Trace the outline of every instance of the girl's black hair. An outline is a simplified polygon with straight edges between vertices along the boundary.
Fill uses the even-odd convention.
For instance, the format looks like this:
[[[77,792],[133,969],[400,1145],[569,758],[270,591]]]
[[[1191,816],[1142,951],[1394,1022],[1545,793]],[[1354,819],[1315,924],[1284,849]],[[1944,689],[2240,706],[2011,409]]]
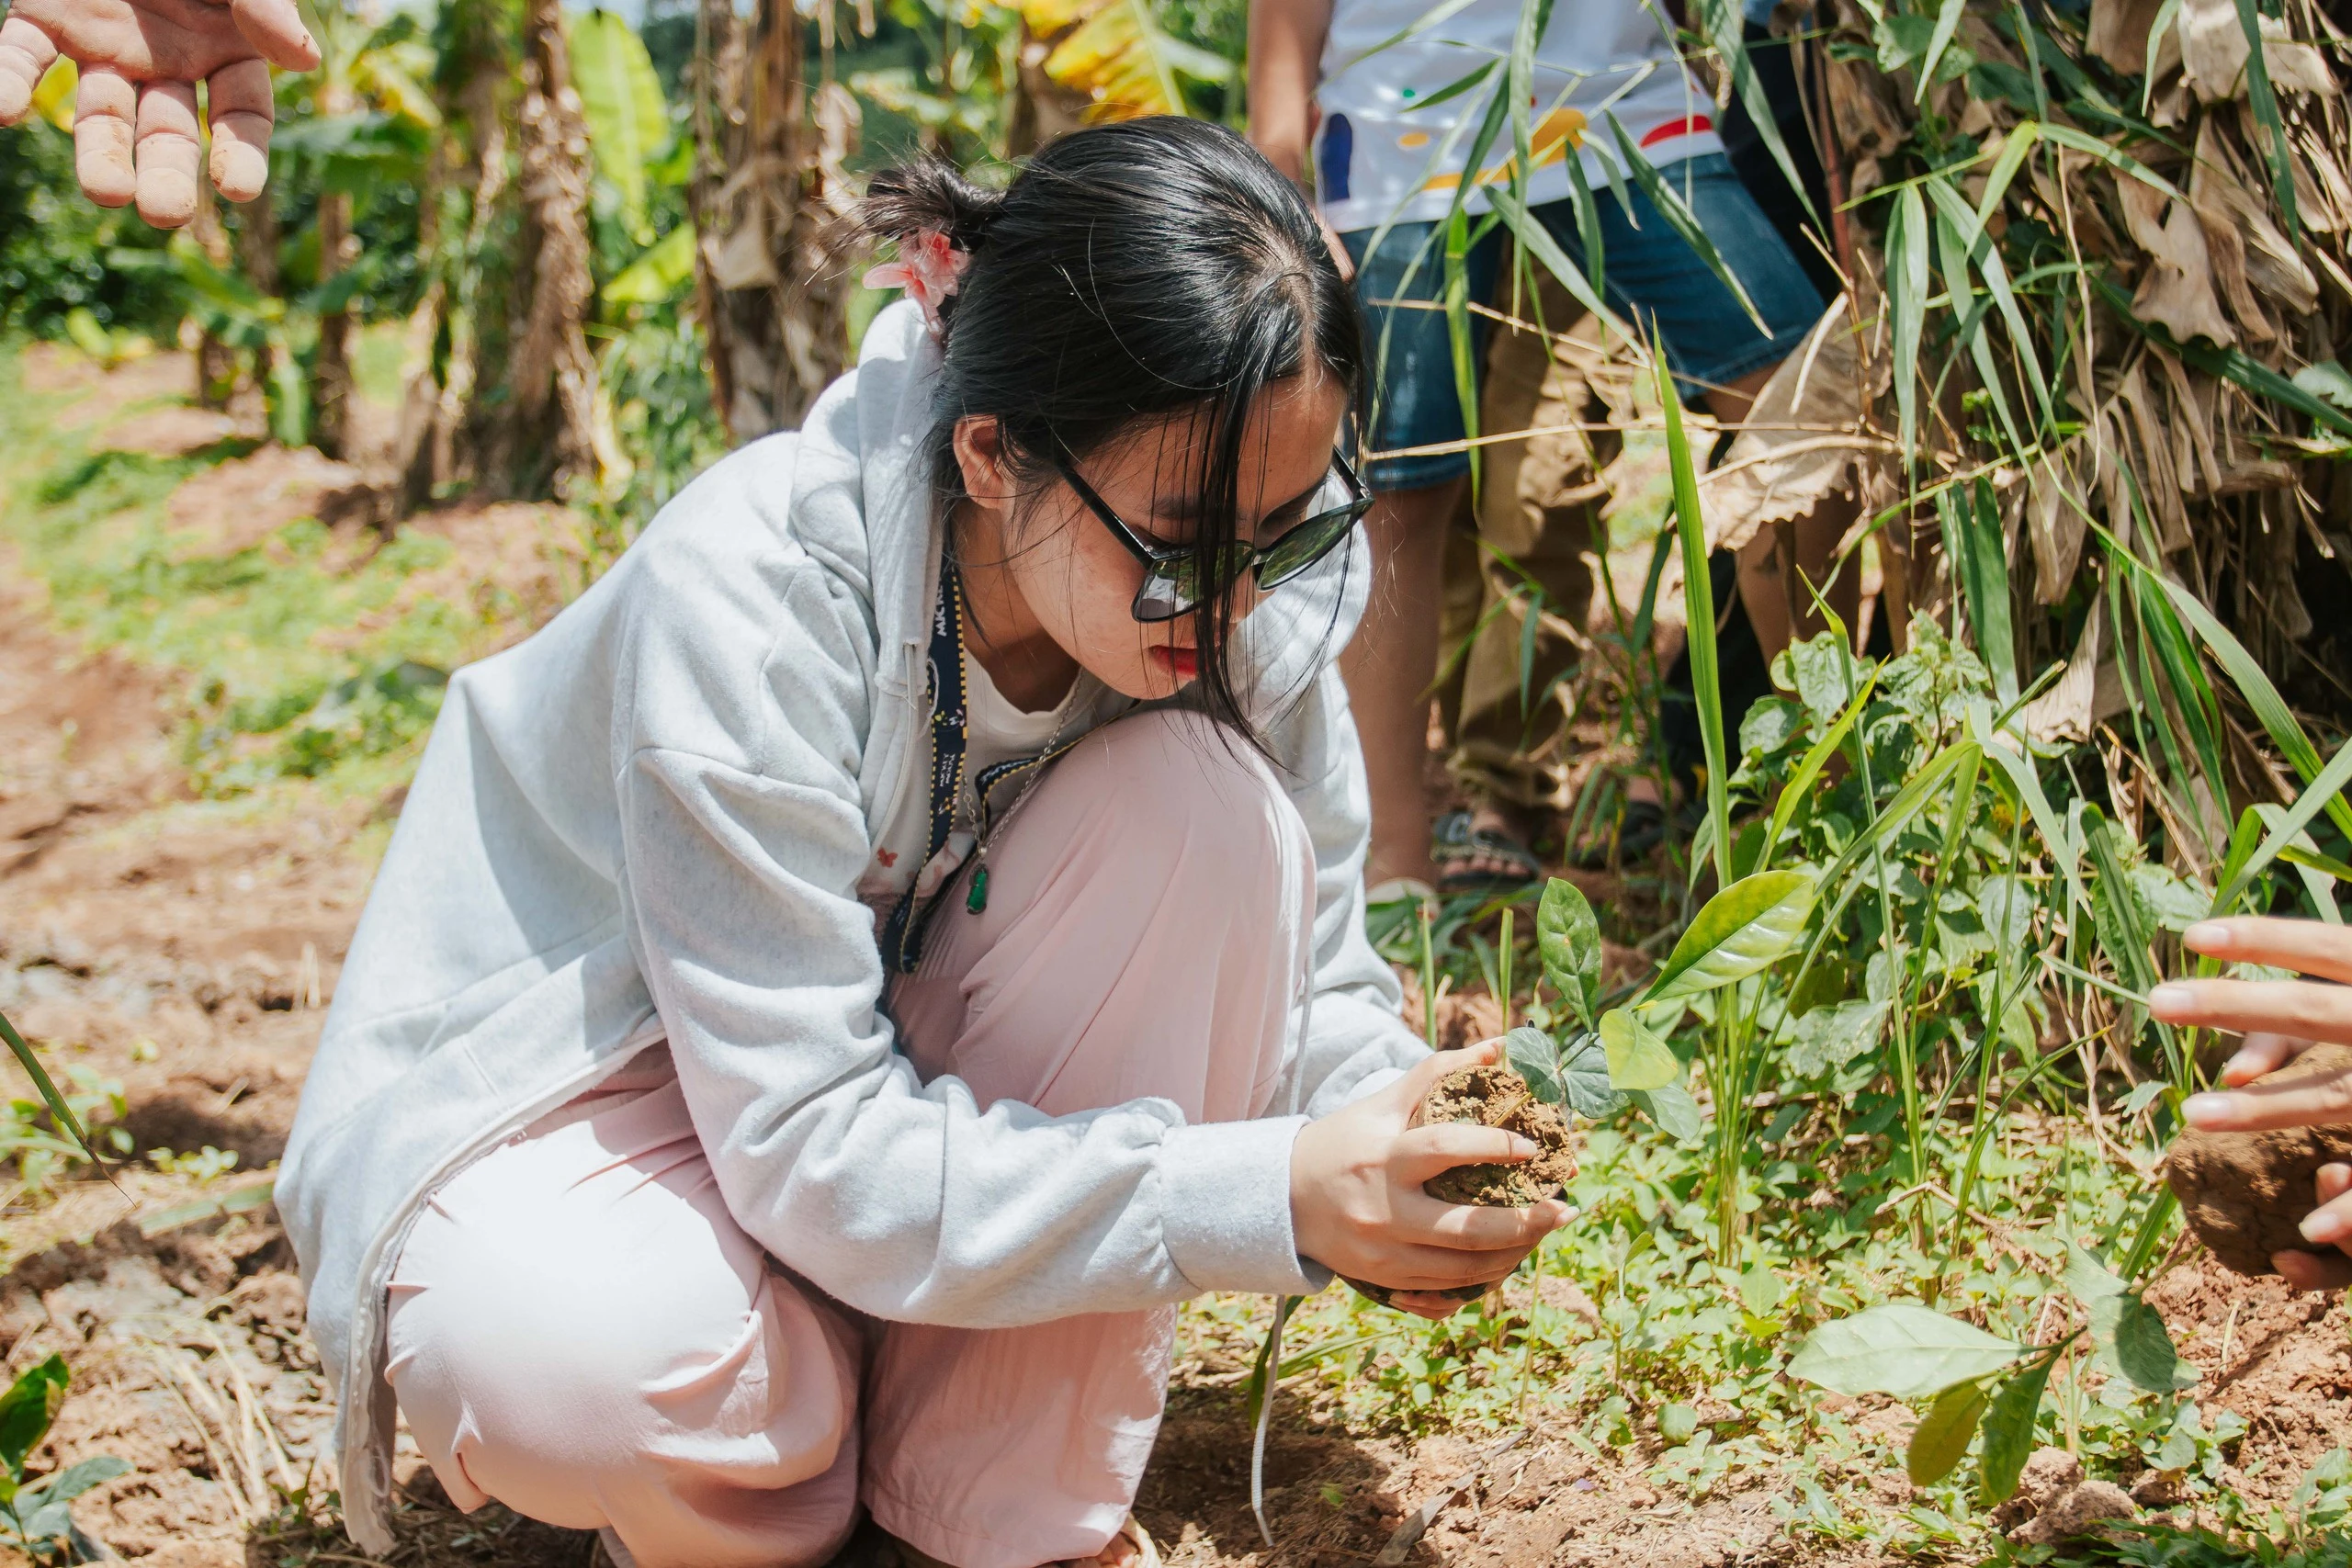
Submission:
[[[1040,489],[1055,481],[1057,455],[1082,460],[1139,419],[1192,412],[1207,420],[1198,491],[1204,507],[1195,543],[1204,565],[1236,535],[1245,426],[1268,383],[1319,367],[1362,399],[1365,337],[1358,309],[1303,195],[1238,135],[1216,124],[1175,117],[1151,117],[1084,128],[1048,144],[1002,191],[976,186],[945,162],[928,160],[875,175],[859,218],[869,235],[899,241],[905,252],[921,231],[939,231],[972,258],[944,310],[946,354],[930,444],[940,504],[951,508],[966,495],[951,441],[956,422],[969,414],[996,418],[1009,465],[1023,484]],[[1223,595],[1194,611],[1199,683],[1210,713],[1259,743],[1227,666],[1232,617]]]

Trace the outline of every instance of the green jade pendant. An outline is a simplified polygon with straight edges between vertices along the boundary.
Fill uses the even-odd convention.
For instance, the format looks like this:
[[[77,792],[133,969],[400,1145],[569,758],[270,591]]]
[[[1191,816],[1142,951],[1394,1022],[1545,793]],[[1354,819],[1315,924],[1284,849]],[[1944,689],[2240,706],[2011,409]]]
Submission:
[[[967,897],[967,908],[968,913],[978,914],[985,911],[988,903],[989,868],[983,860],[976,868]]]

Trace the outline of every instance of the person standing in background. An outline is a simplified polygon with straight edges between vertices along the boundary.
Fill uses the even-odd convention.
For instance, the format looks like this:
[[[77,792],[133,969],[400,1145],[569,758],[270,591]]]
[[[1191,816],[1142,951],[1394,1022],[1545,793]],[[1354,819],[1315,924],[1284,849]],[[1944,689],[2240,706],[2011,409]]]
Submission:
[[[1429,690],[1439,665],[1438,626],[1446,535],[1471,466],[1467,453],[1421,450],[1461,441],[1465,432],[1450,327],[1442,310],[1442,229],[1464,174],[1454,127],[1485,115],[1492,87],[1441,96],[1481,63],[1509,57],[1520,7],[1484,0],[1396,42],[1426,12],[1422,0],[1252,0],[1249,66],[1251,138],[1278,169],[1314,187],[1322,213],[1357,267],[1356,286],[1382,349],[1372,450],[1401,454],[1368,464],[1365,476],[1378,499],[1367,521],[1376,558],[1372,607],[1342,662],[1366,757],[1374,823],[1366,878],[1378,897],[1417,894],[1439,883],[1424,793]],[[1657,14],[1635,0],[1555,8],[1536,50],[1527,197],[1533,214],[1571,255],[1582,255],[1567,159],[1580,159],[1589,186],[1625,188],[1598,199],[1604,293],[1614,309],[1661,332],[1675,372],[1720,421],[1737,422],[1778,366],[1818,319],[1825,301],[1784,239],[1734,172],[1713,122],[1713,101],[1683,67]],[[1482,802],[1447,849],[1449,886],[1527,880],[1539,871],[1519,826],[1494,802]],[[1615,137],[1581,134],[1612,114],[1644,157],[1669,179],[1756,308],[1754,317],[1616,164]],[[1493,300],[1505,236],[1497,231],[1474,246],[1464,266],[1471,299]],[[1476,178],[1481,186],[1509,178],[1507,147]],[[1473,367],[1480,361],[1484,332],[1474,317]],[[1486,210],[1484,191],[1473,189],[1466,210]]]

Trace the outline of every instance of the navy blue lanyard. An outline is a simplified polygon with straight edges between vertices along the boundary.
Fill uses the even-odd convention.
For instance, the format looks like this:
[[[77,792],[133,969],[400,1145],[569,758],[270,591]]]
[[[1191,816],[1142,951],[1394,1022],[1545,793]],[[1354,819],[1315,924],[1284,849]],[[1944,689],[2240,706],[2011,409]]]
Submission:
[[[946,847],[962,789],[967,749],[968,711],[962,632],[966,610],[960,577],[952,562],[943,563],[940,595],[934,613],[928,656],[933,705],[929,826],[923,857],[885,926],[879,944],[887,964],[898,974],[911,975],[920,964],[925,931],[945,882],[928,901],[919,901],[916,890],[924,871]],[[991,792],[1009,778],[1048,764],[1076,743],[1074,737],[1036,756],[1010,759],[983,769],[975,779],[977,862],[967,897],[967,908],[977,915],[987,908],[989,874],[984,852],[991,824]]]

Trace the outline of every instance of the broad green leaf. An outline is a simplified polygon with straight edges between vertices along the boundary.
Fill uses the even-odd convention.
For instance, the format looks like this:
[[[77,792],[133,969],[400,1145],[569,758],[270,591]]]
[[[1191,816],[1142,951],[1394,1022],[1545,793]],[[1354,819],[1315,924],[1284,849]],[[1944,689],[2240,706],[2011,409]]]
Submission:
[[[680,296],[693,280],[696,236],[692,222],[682,222],[643,252],[604,287],[600,296],[608,305],[649,305],[665,302]]]
[[[1698,995],[1761,971],[1791,950],[1802,936],[1815,904],[1815,882],[1809,873],[1788,870],[1763,873],[1736,881],[1711,898],[1677,943],[1645,1000],[1652,1002]]]
[[[2095,1310],[2099,1303],[2120,1297],[2125,1293],[2127,1286],[2083,1247],[2075,1246],[2068,1248],[2062,1276],[2066,1287],[2085,1307]]]
[[[1605,1053],[1611,1085],[1621,1091],[1656,1090],[1679,1081],[1680,1065],[1662,1038],[1644,1024],[1631,1010],[1622,1008],[1610,1010],[1600,1021],[1599,1034]]]
[[[128,1461],[114,1456],[99,1456],[81,1461],[46,1480],[40,1489],[44,1504],[63,1504],[99,1484],[131,1472],[133,1468]]]
[[[1565,1090],[1558,1066],[1557,1054],[1550,1037],[1533,1027],[1522,1026],[1510,1030],[1504,1039],[1509,1065],[1520,1074],[1538,1099],[1555,1105],[1564,1103]]]
[[[619,192],[632,228],[643,221],[647,187],[647,166],[670,138],[669,117],[659,79],[645,45],[636,29],[616,13],[598,9],[567,15],[573,80],[588,127],[597,167]]]
[[[2136,1294],[2120,1298],[2112,1330],[2111,1356],[2116,1365],[2134,1385],[2149,1393],[2170,1393],[2184,1382],[2177,1353],[2158,1311]],[[2194,1373],[2184,1381],[2193,1385]]]
[[[1788,1054],[1789,1070],[1804,1077],[1818,1077],[1842,1066],[1876,1046],[1890,1010],[1890,1001],[1857,998],[1811,1010],[1799,1019],[1793,1030]]]
[[[1696,1103],[1687,1089],[1679,1083],[1655,1089],[1629,1091],[1628,1097],[1652,1122],[1679,1143],[1687,1145],[1696,1143],[1703,1131],[1703,1120]]]
[[[1980,1458],[1980,1500],[1985,1506],[1996,1506],[2015,1495],[2025,1463],[2033,1450],[2038,1413],[2055,1357],[2042,1357],[2004,1383],[1983,1420],[1984,1440]]]
[[[1780,1278],[1766,1264],[1757,1263],[1739,1277],[1737,1292],[1743,1307],[1752,1317],[1769,1316],[1785,1297],[1785,1287]]]
[[[1661,1409],[1657,1417],[1657,1427],[1661,1438],[1670,1444],[1684,1444],[1695,1434],[1698,1427],[1698,1412],[1691,1406],[1680,1404],[1668,1404]]]
[[[1547,982],[1567,1000],[1589,1029],[1593,1026],[1593,1006],[1599,996],[1602,964],[1601,942],[1596,919],[1585,894],[1565,878],[1552,878],[1541,898],[1537,919],[1538,945]]]
[[[2324,400],[2338,408],[2352,412],[2352,375],[2336,360],[2329,359],[2308,366],[2296,371],[2291,378],[2292,384],[2307,393]]]
[[[1981,1382],[1966,1382],[1945,1390],[1938,1396],[1913,1433],[1905,1456],[1905,1470],[1914,1484],[1924,1487],[1942,1480],[1960,1465],[1989,1402],[1985,1390]]]
[[[1849,1396],[1877,1392],[1907,1401],[1936,1393],[1962,1382],[1982,1379],[2006,1367],[2024,1353],[2023,1348],[1968,1324],[1913,1303],[1885,1303],[1823,1325],[1809,1336],[1789,1365],[1789,1373]]]
[[[1606,1120],[1625,1110],[1628,1097],[1611,1088],[1605,1051],[1597,1033],[1587,1031],[1564,1043],[1561,1057],[1562,1080],[1568,1104],[1577,1113],[1593,1121]]]
[[[19,1376],[0,1399],[0,1467],[12,1473],[20,1472],[24,1460],[40,1444],[62,1402],[72,1374],[62,1355],[53,1354]]]

